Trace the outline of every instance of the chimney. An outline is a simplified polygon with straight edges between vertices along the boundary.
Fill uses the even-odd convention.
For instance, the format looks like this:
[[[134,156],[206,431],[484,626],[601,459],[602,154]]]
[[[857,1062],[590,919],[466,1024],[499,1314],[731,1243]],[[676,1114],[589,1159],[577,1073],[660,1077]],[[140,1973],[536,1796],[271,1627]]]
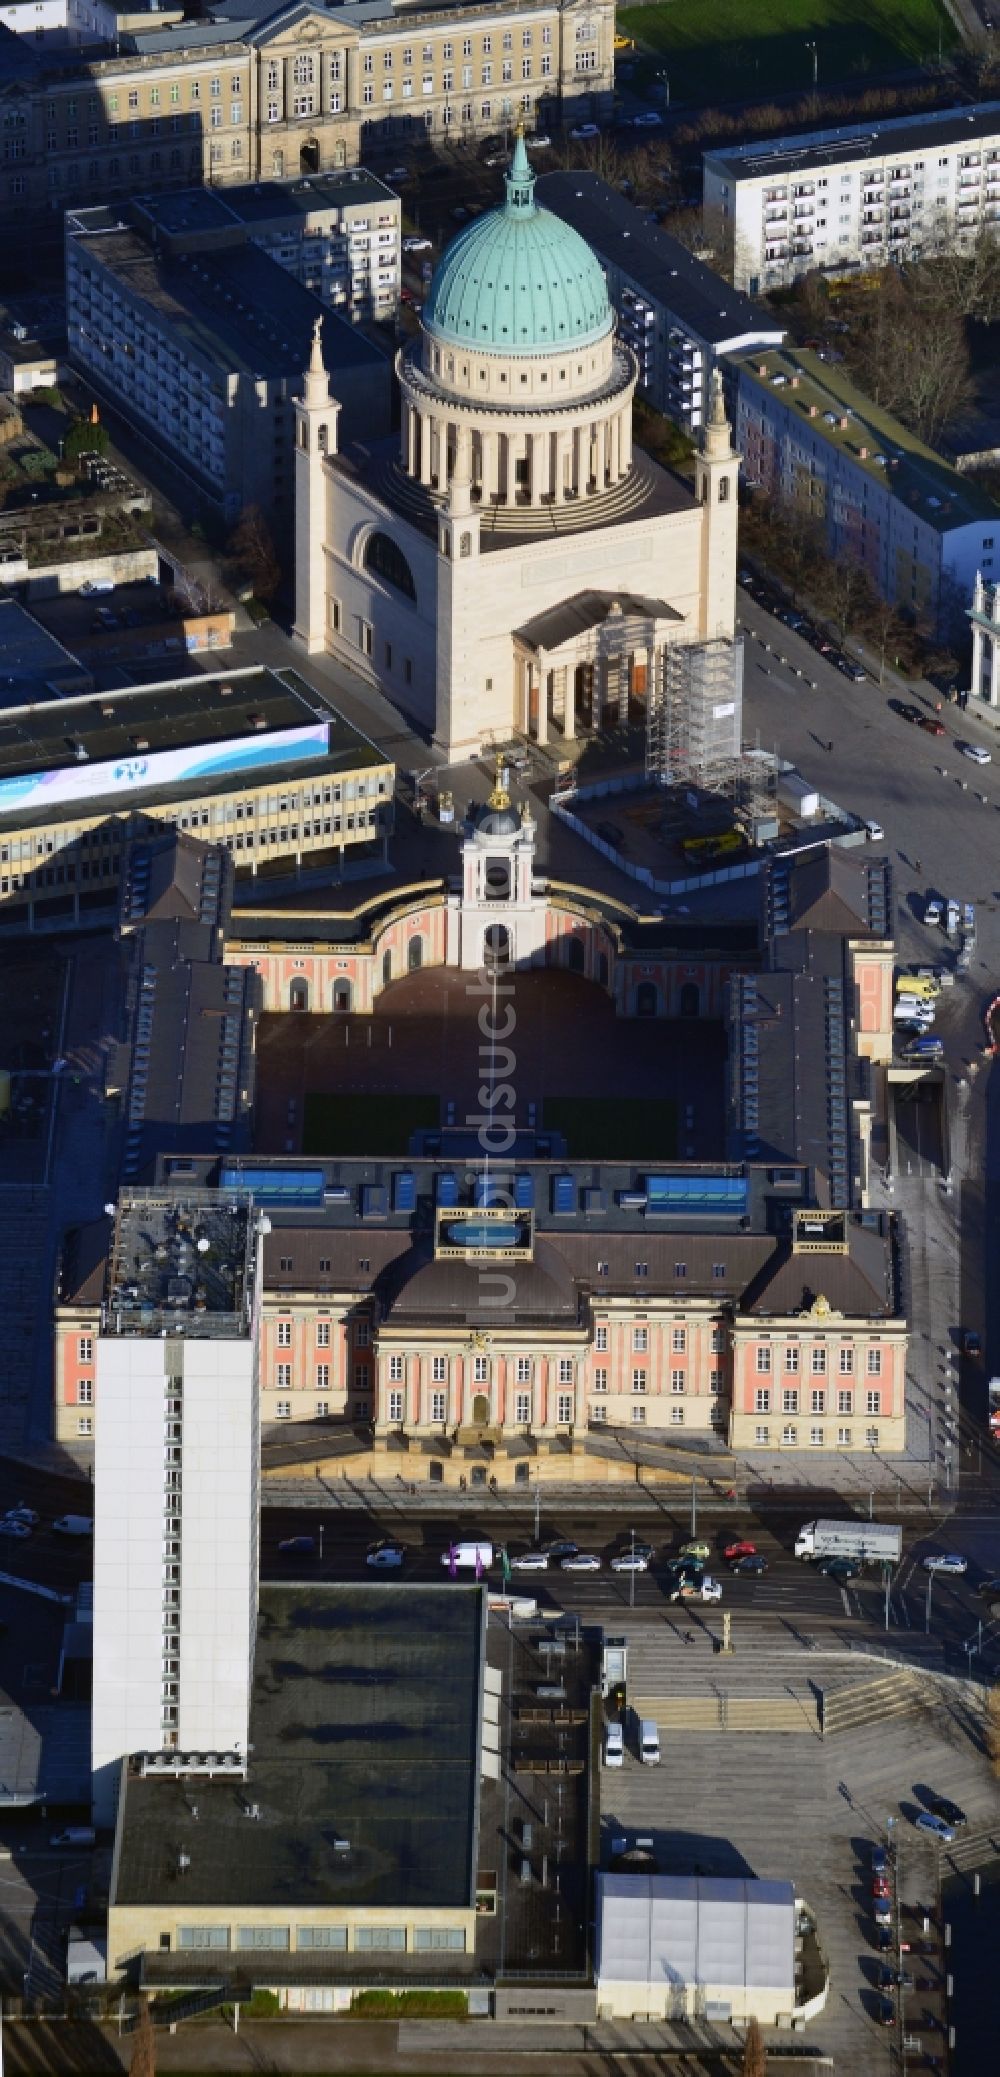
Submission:
[[[869,448],[865,445],[861,445],[858,450],[860,459],[864,461],[869,458]]]
[[[818,416],[818,406],[813,403],[808,405],[807,410],[807,414],[809,418],[813,419]]]

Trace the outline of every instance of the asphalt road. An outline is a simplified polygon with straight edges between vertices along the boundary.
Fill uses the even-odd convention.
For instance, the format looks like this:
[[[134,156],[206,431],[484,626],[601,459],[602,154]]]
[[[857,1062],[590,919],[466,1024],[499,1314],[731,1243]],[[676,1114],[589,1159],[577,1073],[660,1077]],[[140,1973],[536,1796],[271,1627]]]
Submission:
[[[440,1559],[454,1539],[481,1534],[506,1545],[511,1557],[535,1545],[535,1513],[485,1504],[476,1516],[456,1522],[454,1515],[390,1508],[325,1514],[321,1507],[265,1507],[262,1515],[261,1576],[268,1583],[310,1580],[449,1582],[450,1573]],[[740,1619],[770,1626],[800,1621],[884,1633],[885,1603],[882,1573],[876,1569],[842,1587],[791,1553],[804,1514],[785,1508],[770,1509],[766,1517],[728,1513],[722,1529],[713,1521],[698,1532],[710,1546],[706,1569],[723,1584],[723,1606]],[[539,1526],[541,1542],[565,1535],[603,1559],[600,1573],[567,1573],[555,1562],[545,1572],[512,1572],[512,1590],[607,1629],[623,1617],[662,1621],[674,1582],[665,1572],[664,1560],[690,1538],[684,1508],[658,1527],[644,1515],[631,1521],[625,1506],[618,1521],[568,1506],[556,1516],[543,1506]],[[926,1534],[915,1524],[904,1528],[904,1557],[890,1586],[890,1629],[923,1635],[929,1614],[931,1636],[961,1664],[964,1648],[981,1638],[985,1662],[1000,1661],[1000,1628],[975,1590],[978,1581],[1000,1574],[1000,1516],[988,1509],[937,1523]],[[654,1544],[650,1571],[636,1576],[610,1572],[610,1555],[628,1548],[632,1527],[638,1539]],[[744,1539],[752,1542],[769,1567],[761,1577],[735,1575],[722,1555],[726,1544]],[[931,1590],[920,1560],[927,1552],[954,1549],[969,1559],[966,1577],[934,1576]],[[370,1570],[365,1553],[383,1535],[400,1542],[408,1554],[401,1573]],[[314,1550],[280,1552],[279,1543],[301,1536],[312,1538]],[[499,1561],[487,1577],[499,1592],[503,1577]],[[716,1621],[718,1610],[706,1606],[705,1617]]]

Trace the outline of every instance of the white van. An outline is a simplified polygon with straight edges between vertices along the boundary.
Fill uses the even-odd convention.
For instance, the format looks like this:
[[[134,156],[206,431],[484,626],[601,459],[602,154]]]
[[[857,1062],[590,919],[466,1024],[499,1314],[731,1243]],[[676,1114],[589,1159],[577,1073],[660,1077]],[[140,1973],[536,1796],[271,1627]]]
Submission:
[[[609,1768],[622,1768],[624,1761],[624,1739],[623,1728],[620,1722],[608,1723],[605,1729],[604,1756],[604,1765]]]
[[[958,901],[954,899],[948,899],[945,915],[945,927],[948,934],[953,936],[958,933],[961,921],[961,911]]]
[[[493,1544],[487,1539],[457,1541],[441,1554],[440,1564],[452,1570],[478,1570],[483,1572],[492,1567],[494,1560]]]
[[[639,1757],[642,1763],[648,1765],[659,1765],[661,1758],[658,1724],[653,1720],[642,1720],[640,1724]]]

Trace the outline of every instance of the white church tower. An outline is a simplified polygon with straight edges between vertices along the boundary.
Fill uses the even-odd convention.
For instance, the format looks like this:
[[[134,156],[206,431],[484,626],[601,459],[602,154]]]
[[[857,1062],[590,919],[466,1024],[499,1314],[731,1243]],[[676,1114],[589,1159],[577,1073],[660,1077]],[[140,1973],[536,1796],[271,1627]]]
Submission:
[[[721,371],[717,368],[712,372],[709,412],[702,430],[701,448],[695,459],[695,493],[701,508],[701,633],[706,640],[721,637],[731,640],[734,636],[737,557],[739,456],[733,448],[730,424],[726,414]]]
[[[544,887],[534,888],[536,825],[526,802],[519,814],[512,805],[506,782],[503,756],[497,754],[495,784],[462,848],[462,893],[450,906],[448,963],[473,971],[496,966],[526,967],[544,950],[547,906]]]
[[[295,611],[294,634],[308,653],[322,652],[327,645],[326,520],[327,505],[326,460],[337,452],[339,404],[331,398],[322,349],[322,318],[316,318],[310,360],[304,375],[302,398],[294,403],[295,431],[294,495],[295,501]]]
[[[471,434],[468,424],[458,424],[454,462],[447,499],[438,519],[437,616],[436,642],[437,698],[435,737],[448,754],[458,728],[472,728],[475,738],[487,735],[493,717],[493,698],[476,699],[479,677],[477,658],[481,619],[480,572],[480,512],[472,503]]]

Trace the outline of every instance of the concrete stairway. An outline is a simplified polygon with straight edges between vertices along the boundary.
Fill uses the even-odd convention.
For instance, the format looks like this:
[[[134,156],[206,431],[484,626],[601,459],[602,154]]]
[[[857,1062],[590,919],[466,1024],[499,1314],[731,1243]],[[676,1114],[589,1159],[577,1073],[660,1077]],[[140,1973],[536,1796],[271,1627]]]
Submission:
[[[823,1737],[916,1713],[925,1705],[921,1683],[915,1676],[902,1669],[894,1669],[882,1675],[841,1684],[820,1685],[819,1715]]]

